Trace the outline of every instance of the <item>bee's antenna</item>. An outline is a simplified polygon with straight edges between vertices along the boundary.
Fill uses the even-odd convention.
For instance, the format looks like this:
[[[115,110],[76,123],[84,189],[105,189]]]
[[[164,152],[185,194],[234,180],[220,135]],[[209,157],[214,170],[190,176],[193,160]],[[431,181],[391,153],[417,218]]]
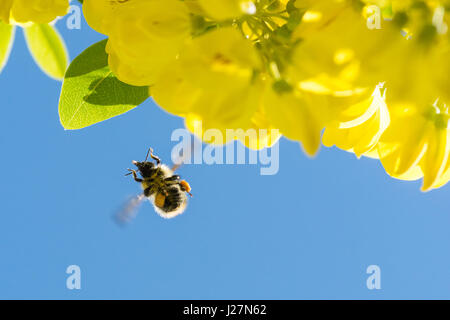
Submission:
[[[144,161],[145,163],[148,159],[149,155],[153,153],[153,149],[151,148],[150,147],[147,153],[146,157]]]
[[[150,148],[149,149],[145,160],[146,162],[149,156],[154,160],[155,160],[157,164],[158,166],[161,162],[160,158],[153,154],[153,150],[154,149]]]

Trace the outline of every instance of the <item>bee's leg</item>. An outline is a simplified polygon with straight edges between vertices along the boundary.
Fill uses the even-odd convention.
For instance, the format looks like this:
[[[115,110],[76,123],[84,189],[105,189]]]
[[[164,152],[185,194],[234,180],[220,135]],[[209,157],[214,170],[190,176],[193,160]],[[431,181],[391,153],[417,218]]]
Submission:
[[[187,182],[183,180],[183,181],[178,182],[179,186],[180,186],[180,190],[181,190],[187,193],[192,197],[193,196],[191,192],[190,193],[191,189],[191,188]]]
[[[152,195],[154,192],[154,190],[152,190],[152,187],[149,187],[145,189],[143,193],[144,193],[144,196],[148,197]]]
[[[158,165],[162,162],[161,161],[160,158],[154,155],[153,153],[153,149],[151,147],[148,151],[146,158],[145,162],[146,161],[147,161],[149,154],[151,158],[155,160]]]
[[[172,185],[174,185],[179,184],[180,176],[176,175],[174,175],[170,177],[164,179],[165,184],[169,186]]]
[[[180,176],[176,175],[174,175],[170,177],[164,179],[164,181],[178,181],[180,178]]]
[[[141,183],[143,182],[143,179],[138,178],[135,170],[130,169],[126,169],[130,172],[126,175],[132,174],[135,181]]]

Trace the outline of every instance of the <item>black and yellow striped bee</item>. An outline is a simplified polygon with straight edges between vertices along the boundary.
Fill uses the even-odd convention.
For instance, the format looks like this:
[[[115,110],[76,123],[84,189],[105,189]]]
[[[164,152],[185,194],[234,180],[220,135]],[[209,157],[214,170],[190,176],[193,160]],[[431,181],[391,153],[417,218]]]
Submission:
[[[140,162],[136,161],[131,162],[137,167],[137,171],[132,169],[126,169],[130,172],[125,175],[132,175],[135,181],[140,183],[143,190],[143,193],[131,200],[124,209],[119,213],[117,217],[120,222],[126,222],[132,218],[134,212],[143,200],[147,199],[151,201],[154,206],[155,210],[161,217],[169,219],[181,214],[185,211],[187,204],[187,193],[192,197],[190,185],[185,180],[181,180],[180,176],[173,174],[179,165],[175,165],[172,169],[161,163],[160,158],[154,155],[152,149],[150,148],[144,161]],[[155,162],[148,161],[149,155]]]

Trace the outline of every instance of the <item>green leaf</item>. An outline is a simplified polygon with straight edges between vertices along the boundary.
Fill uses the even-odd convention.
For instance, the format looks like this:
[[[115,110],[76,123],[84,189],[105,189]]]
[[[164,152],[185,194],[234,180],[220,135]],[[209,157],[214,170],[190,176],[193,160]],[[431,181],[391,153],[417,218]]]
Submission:
[[[8,60],[14,39],[15,31],[15,27],[5,23],[0,20],[0,73],[1,73]]]
[[[62,89],[59,105],[59,113],[61,123],[65,129],[80,129],[116,116],[124,113],[134,108],[148,98],[149,94],[149,88],[132,86],[119,81],[113,74],[108,65],[108,57],[105,50],[107,40],[103,40],[90,47],[73,60],[66,73]]]
[[[53,26],[46,24],[33,24],[28,27],[24,28],[25,37],[29,50],[39,67],[49,76],[58,80],[62,80],[68,64],[68,55],[64,41],[57,31]]]

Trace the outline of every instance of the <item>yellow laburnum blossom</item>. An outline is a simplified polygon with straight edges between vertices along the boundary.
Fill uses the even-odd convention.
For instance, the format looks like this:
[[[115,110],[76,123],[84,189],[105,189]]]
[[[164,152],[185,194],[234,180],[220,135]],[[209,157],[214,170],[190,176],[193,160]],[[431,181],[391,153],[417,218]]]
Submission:
[[[435,53],[429,56],[428,67],[433,76],[432,77],[430,87],[432,87],[431,93],[436,97],[443,101],[450,102],[450,39],[441,42],[441,44],[435,49]]]
[[[304,150],[308,155],[312,156],[316,154],[320,146],[321,132],[329,120],[329,107],[327,99],[323,96],[317,95],[302,91],[297,88],[292,88],[292,90],[283,91],[283,90],[278,91],[271,89],[266,91],[263,104],[265,113],[272,124],[287,138],[300,142]]]
[[[246,0],[197,0],[206,13],[212,18],[218,20],[223,20],[240,17],[245,14],[254,14],[256,11],[256,7],[254,1]]]
[[[414,2],[414,0],[361,0],[365,3],[369,5],[375,5],[379,7],[380,9],[384,9],[388,8],[392,10],[394,12],[404,11],[410,8],[411,6]]]
[[[85,14],[90,17],[88,21],[93,26],[99,28],[98,31],[105,33],[109,38],[106,50],[109,55],[109,64],[112,70],[120,80],[132,85],[141,86],[154,84],[162,69],[174,60],[186,40],[190,38],[191,24],[188,9],[182,1],[174,0],[152,0],[148,1],[138,0],[133,0],[126,2],[112,2],[106,6],[104,2],[95,4],[88,0],[84,9]]]
[[[307,34],[296,30],[296,35],[304,37],[302,41],[293,53],[293,77],[298,88],[308,94],[322,97],[327,107],[321,110],[320,117],[326,119],[321,124],[327,127],[323,141],[326,146],[335,145],[345,150],[354,152],[358,157],[369,152],[374,149],[380,137],[389,124],[389,114],[388,109],[381,95],[377,84],[384,81],[383,75],[377,71],[377,52],[401,38],[400,34],[396,35],[395,31],[387,27],[382,30],[368,30],[365,19],[345,1],[334,1],[331,12],[324,2],[320,1],[312,7],[320,18],[312,29],[307,23]],[[297,30],[301,30],[304,25],[302,23]],[[326,20],[318,25],[320,19]]]
[[[201,121],[203,130],[216,129],[222,132],[226,137],[226,130],[271,129],[260,107],[261,101],[261,94],[264,89],[264,80],[255,76],[255,72],[261,69],[261,61],[251,42],[247,40],[234,28],[225,28],[209,32],[202,36],[195,39],[183,49],[177,60],[162,72],[154,87],[151,87],[150,92],[155,101],[165,110],[173,114],[186,118],[186,126],[193,132],[196,122]],[[242,141],[247,145],[257,149],[273,144],[280,136],[264,141]],[[242,139],[238,136],[233,136],[232,139]]]
[[[276,143],[282,135],[278,128],[274,126],[267,116],[262,106],[263,105],[262,84],[261,82],[250,87],[250,92],[248,92],[248,97],[238,96],[241,100],[231,101],[238,109],[247,108],[255,111],[245,119],[244,114],[238,115],[241,119],[234,124],[220,127],[212,122],[205,117],[196,113],[190,113],[185,115],[185,125],[191,132],[198,135],[204,142],[218,145],[228,143],[234,140],[238,140],[247,147],[254,150],[259,150],[265,148],[270,147]],[[217,141],[212,137],[207,136],[208,131],[213,134],[220,131],[220,136],[225,138],[221,141]],[[201,130],[198,129],[201,125]]]
[[[390,126],[379,142],[378,149],[381,161],[387,173],[393,177],[405,180],[414,180],[423,177],[423,183],[422,190],[427,191],[441,186],[448,182],[450,166],[450,132],[448,107],[436,101],[436,103],[427,107],[418,108],[418,106],[402,104],[393,106],[391,114],[392,118],[392,122]]]
[[[285,90],[274,85],[274,89],[267,92],[264,105],[266,114],[272,123],[288,138],[299,141],[307,154],[314,155],[319,148],[323,128],[338,122],[339,114],[344,111],[348,112],[340,116],[348,124],[361,125],[361,120],[369,121],[373,114],[368,96],[370,97],[369,88],[373,89],[379,81],[373,80],[360,82],[360,70],[363,59],[370,53],[370,49],[377,46],[368,37],[369,32],[362,17],[345,3],[333,2],[338,10],[328,18],[326,23],[318,29],[309,29],[306,37],[300,43],[292,54],[291,63],[285,71],[280,75],[291,89]],[[375,137],[379,137],[387,124],[383,123],[377,131],[370,131]],[[353,141],[356,145],[346,146],[346,150],[359,149],[356,143],[364,143],[357,141]],[[301,24],[294,34],[298,36],[307,34],[298,31],[305,25]],[[324,2],[319,1],[322,6],[316,3],[317,9],[326,7]],[[302,5],[313,6],[313,3],[302,2]],[[328,16],[328,12],[322,16]]]
[[[390,109],[392,121],[390,126],[380,139],[378,147],[378,152],[382,163],[387,173],[395,178],[407,180],[415,180],[423,177],[423,183],[422,190],[426,191],[446,184],[450,180],[449,164],[450,148],[449,106],[450,70],[449,64],[450,56],[449,45],[445,38],[440,38],[440,42],[431,47],[426,43],[421,42],[421,38],[413,36],[407,43],[402,54],[391,64],[391,72],[386,72],[387,82],[393,90],[388,91],[386,100]]]
[[[271,145],[280,137],[249,137],[246,133],[253,130],[278,128],[286,137],[300,142],[308,155],[315,155],[322,141],[327,147],[333,145],[356,154],[379,158],[387,172],[394,177],[407,180],[423,178],[423,191],[443,186],[450,178],[449,110],[450,36],[448,29],[450,0],[361,0],[185,0],[85,0],[83,8],[87,21],[93,28],[109,37],[107,48],[110,67],[120,80],[133,85],[149,85],[152,98],[166,111],[185,118],[186,127],[210,143],[225,143],[236,138],[255,150]],[[383,17],[393,21],[381,20],[381,29],[372,30],[367,10],[370,5],[378,6]],[[212,141],[211,128],[227,137],[225,141]],[[231,129],[236,131],[230,136],[225,133]],[[202,132],[197,130],[200,122]]]
[[[6,23],[9,23],[10,19],[10,13],[13,2],[13,0],[2,0],[2,2],[0,4],[0,20],[2,20]]]
[[[151,1],[157,1],[155,0],[93,0],[83,0],[83,12],[84,16],[90,27],[99,32],[103,34],[107,34],[109,32],[104,27],[105,20],[113,13],[115,9],[123,5],[128,5],[131,3]]]
[[[264,36],[265,32],[268,30],[274,31],[277,28],[287,24],[288,20],[288,17],[286,9],[286,5],[289,0],[278,0],[274,1],[270,0],[264,0],[257,3],[259,10],[265,12],[265,24],[254,23],[258,21],[258,19],[254,17],[248,17],[242,21],[241,27],[243,32],[247,38],[253,41],[257,41]]]
[[[339,13],[328,20],[326,24],[303,39],[296,49],[293,55],[293,63],[296,69],[297,75],[303,89],[321,94],[332,94],[337,97],[353,96],[358,93],[362,94],[368,91],[372,92],[377,84],[385,81],[380,64],[386,64],[386,60],[380,61],[379,57],[380,53],[397,46],[399,41],[403,40],[399,30],[387,23],[382,30],[370,30],[367,26],[367,21],[352,7],[348,5],[340,9]],[[300,30],[304,27],[302,23],[297,29]]]
[[[297,0],[294,5],[304,12],[301,25],[296,29],[293,35],[294,38],[305,38],[311,35],[315,35],[325,27],[334,21],[342,13],[346,14],[352,8],[351,1],[347,0]],[[354,19],[356,16],[353,16]]]
[[[371,97],[356,104],[351,106],[340,113],[339,118],[334,124],[327,127],[323,136],[323,145],[330,147],[334,145],[341,149],[353,152],[359,157],[365,155],[378,156],[373,151],[376,147],[381,136],[389,126],[390,122],[389,112],[385,100],[385,94],[380,93],[383,85],[378,85],[373,93]]]
[[[82,10],[83,8],[83,13],[86,20],[90,27],[99,32],[103,34],[107,34],[107,31],[103,27],[104,22],[105,18],[111,14],[115,8],[123,3],[119,1],[101,0],[84,0]]]
[[[448,6],[450,3],[450,1],[446,0],[425,0],[421,1],[413,0],[363,0],[361,1],[369,5],[377,5],[380,9],[384,9],[388,8],[391,9],[393,13],[401,12],[402,11],[407,11],[414,7],[418,8],[423,7],[424,4],[431,7],[444,6]]]
[[[63,16],[68,12],[69,6],[69,0],[45,0],[47,1],[39,0],[6,0],[5,4],[1,4],[3,20],[8,22],[8,20],[18,23],[26,23],[30,22],[37,23],[49,23],[59,16]],[[6,9],[10,6],[10,12],[8,16]]]
[[[378,9],[383,18],[396,20],[401,26],[408,37],[415,35],[420,36],[429,35],[432,26],[434,26],[439,34],[443,34],[447,33],[450,21],[448,18],[448,13],[450,6],[450,1],[446,0],[425,0],[421,1],[411,0],[363,0],[367,5],[363,10],[364,13],[371,17]],[[372,9],[375,5],[375,10]]]

